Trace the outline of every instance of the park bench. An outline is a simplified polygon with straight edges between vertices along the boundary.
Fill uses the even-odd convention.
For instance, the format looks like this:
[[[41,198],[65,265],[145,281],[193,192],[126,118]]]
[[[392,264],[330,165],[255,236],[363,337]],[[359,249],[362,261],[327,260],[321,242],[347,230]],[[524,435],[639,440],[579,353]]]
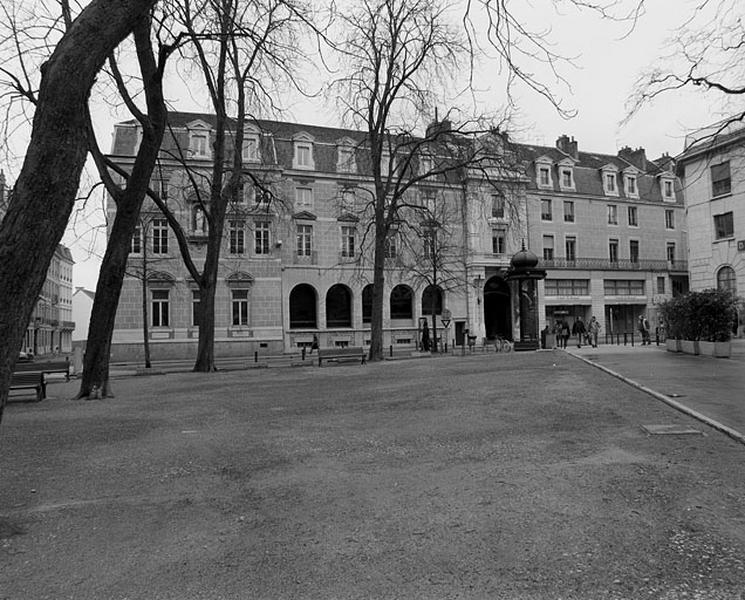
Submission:
[[[34,389],[36,392],[36,400],[39,401],[43,400],[46,396],[46,386],[43,373],[39,372],[14,372],[11,377],[10,390],[27,389]]]
[[[335,348],[319,349],[318,358],[319,367],[322,366],[322,362],[325,360],[333,360],[337,361],[346,360],[360,360],[361,364],[365,364],[366,357],[366,353],[364,349],[360,347],[337,347]]]
[[[59,373],[64,374],[67,381],[69,381],[70,364],[68,359],[62,360],[52,360],[33,362],[17,362],[14,371],[18,373],[39,373],[48,374]]]

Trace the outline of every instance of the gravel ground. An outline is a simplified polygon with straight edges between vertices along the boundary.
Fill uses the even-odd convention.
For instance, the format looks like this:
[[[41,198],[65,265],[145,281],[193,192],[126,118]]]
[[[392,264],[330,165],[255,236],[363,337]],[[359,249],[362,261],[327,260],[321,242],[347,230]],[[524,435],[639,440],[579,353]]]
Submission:
[[[116,399],[72,402],[76,384],[52,384],[47,402],[10,404],[0,432],[0,599],[174,599],[552,599],[745,599],[745,447],[562,352],[504,355],[493,354],[322,368],[266,369],[205,375],[189,373],[115,380]],[[642,424],[693,426],[703,435],[647,435]]]

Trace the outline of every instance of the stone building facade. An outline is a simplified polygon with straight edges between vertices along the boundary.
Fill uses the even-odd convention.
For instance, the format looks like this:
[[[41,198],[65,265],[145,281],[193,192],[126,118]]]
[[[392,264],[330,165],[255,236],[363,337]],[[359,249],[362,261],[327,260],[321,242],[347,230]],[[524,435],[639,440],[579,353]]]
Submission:
[[[732,122],[721,122],[687,136],[685,150],[677,159],[679,173],[683,185],[689,232],[689,253],[691,289],[724,288],[742,296],[745,284],[745,127],[739,119]],[[739,307],[739,320],[738,335],[745,335],[744,319],[745,307],[741,301]]]
[[[405,201],[414,208],[387,243],[384,331],[384,347],[416,348],[424,319],[435,306],[437,334],[441,343],[464,344],[468,334],[480,339],[517,338],[520,318],[516,284],[508,279],[510,260],[524,241],[541,259],[549,274],[538,293],[540,328],[558,318],[599,316],[605,331],[632,331],[634,318],[643,311],[653,317],[655,303],[686,287],[685,236],[682,200],[671,162],[647,161],[643,151],[624,150],[618,155],[577,152],[576,143],[563,136],[553,148],[510,143],[504,135],[488,134],[496,159],[486,167],[466,169],[418,182]],[[226,222],[216,303],[216,353],[220,356],[296,351],[318,337],[321,347],[367,345],[370,338],[372,256],[369,205],[373,183],[363,132],[274,121],[256,121],[246,127],[243,159],[247,175],[241,199],[231,205]],[[153,358],[194,357],[199,329],[195,307],[199,293],[181,260],[172,231],[154,205],[146,203],[133,244],[111,349],[114,361],[142,357],[143,291]],[[185,163],[193,173],[209,173],[212,119],[211,115],[174,112],[151,188],[159,190],[188,232],[188,243],[197,263],[203,257],[207,231],[198,193],[184,170]],[[140,134],[134,121],[116,125],[111,157],[123,166],[131,165]],[[423,206],[437,223],[437,239],[447,263],[436,277],[427,272],[427,254],[436,251],[421,215]],[[438,157],[420,156],[417,169]],[[611,206],[615,207],[616,223],[610,223]],[[615,239],[615,255],[608,254]]]

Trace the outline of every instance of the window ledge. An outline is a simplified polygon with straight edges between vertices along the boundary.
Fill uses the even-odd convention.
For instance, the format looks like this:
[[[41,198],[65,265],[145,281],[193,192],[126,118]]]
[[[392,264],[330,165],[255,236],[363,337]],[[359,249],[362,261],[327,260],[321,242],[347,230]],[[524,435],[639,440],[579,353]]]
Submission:
[[[731,191],[726,193],[714,196],[711,197],[711,200],[717,200],[730,197],[733,195]]]
[[[737,239],[735,237],[733,234],[733,236],[714,239],[712,243],[716,243],[733,242]]]

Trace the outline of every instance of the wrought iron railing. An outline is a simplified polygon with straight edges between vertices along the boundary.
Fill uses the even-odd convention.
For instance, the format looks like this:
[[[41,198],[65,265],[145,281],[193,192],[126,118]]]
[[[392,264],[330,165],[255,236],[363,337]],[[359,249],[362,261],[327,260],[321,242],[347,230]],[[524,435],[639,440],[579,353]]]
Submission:
[[[642,271],[677,272],[687,272],[687,261],[681,260],[672,261],[658,260],[642,260],[634,261],[627,259],[623,259],[612,261],[606,258],[579,258],[575,260],[571,260],[563,258],[555,258],[550,260],[542,259],[539,263],[540,267],[548,269],[572,269]]]

